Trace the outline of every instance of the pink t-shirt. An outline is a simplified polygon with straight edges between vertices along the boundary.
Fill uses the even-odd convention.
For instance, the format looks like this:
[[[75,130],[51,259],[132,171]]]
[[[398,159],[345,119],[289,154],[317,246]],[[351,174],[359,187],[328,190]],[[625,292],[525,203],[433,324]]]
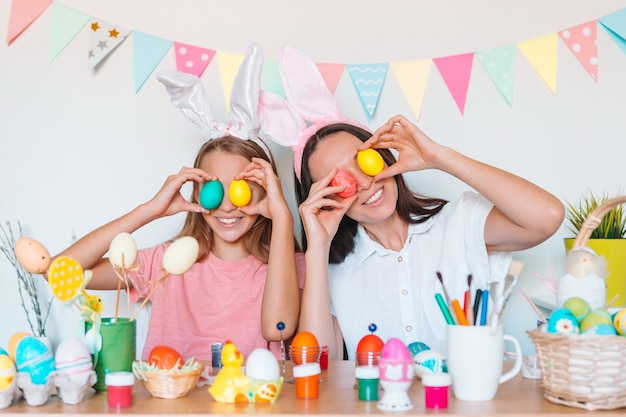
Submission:
[[[268,265],[251,256],[239,261],[225,261],[210,254],[201,262],[195,263],[184,275],[168,275],[150,299],[152,305],[147,336],[141,359],[147,360],[153,347],[159,345],[166,345],[178,351],[185,359],[192,358],[208,362],[211,358],[211,344],[216,342],[233,341],[246,358],[256,347],[268,348],[280,359],[280,343],[268,343],[262,336],[261,325],[261,305]],[[130,277],[134,280],[136,292],[131,296],[134,302],[141,302],[163,275],[162,262],[163,254],[171,242],[166,242],[151,248],[140,250],[136,262],[141,268]],[[296,253],[296,259],[299,287],[304,288],[304,254]]]

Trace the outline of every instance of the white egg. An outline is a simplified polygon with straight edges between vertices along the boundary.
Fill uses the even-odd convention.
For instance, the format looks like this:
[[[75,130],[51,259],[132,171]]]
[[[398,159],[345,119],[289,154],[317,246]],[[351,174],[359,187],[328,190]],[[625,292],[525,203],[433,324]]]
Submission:
[[[137,249],[136,244],[132,236],[129,233],[123,232],[115,236],[111,242],[109,248],[109,260],[116,268],[128,267],[132,266],[135,262],[137,255]]]
[[[39,242],[33,239],[25,237],[21,237],[16,241],[14,249],[16,258],[20,264],[27,272],[37,274],[42,274],[46,272],[51,262],[51,258],[47,249]]]
[[[169,274],[180,275],[187,271],[196,262],[199,251],[199,245],[196,239],[189,236],[184,236],[174,241],[166,250],[163,257],[163,267]]]
[[[277,380],[280,375],[279,364],[273,353],[267,349],[261,348],[257,348],[250,353],[246,362],[246,374],[249,378],[257,380]]]
[[[58,374],[65,375],[74,383],[78,386],[84,385],[91,375],[93,369],[91,355],[87,348],[81,340],[77,338],[72,337],[63,340],[59,345],[56,351],[55,358],[55,367]]]

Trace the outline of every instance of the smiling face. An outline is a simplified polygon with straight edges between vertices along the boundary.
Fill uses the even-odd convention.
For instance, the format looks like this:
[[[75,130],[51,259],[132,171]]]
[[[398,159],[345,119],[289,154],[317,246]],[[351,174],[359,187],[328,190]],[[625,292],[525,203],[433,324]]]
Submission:
[[[348,132],[340,131],[326,137],[318,143],[315,149],[311,154],[308,163],[312,180],[317,181],[335,168],[349,172],[355,179],[357,184],[357,199],[347,211],[348,216],[361,224],[376,223],[389,218],[395,212],[398,195],[397,186],[393,178],[387,178],[374,182],[373,178],[362,172],[357,163],[357,151],[362,142],[356,137]],[[342,200],[339,196],[332,196],[331,198]]]

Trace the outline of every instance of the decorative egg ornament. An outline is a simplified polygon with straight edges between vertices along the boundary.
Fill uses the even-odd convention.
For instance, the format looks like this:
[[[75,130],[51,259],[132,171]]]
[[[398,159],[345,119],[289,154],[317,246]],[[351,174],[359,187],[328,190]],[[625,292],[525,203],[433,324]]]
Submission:
[[[626,308],[621,310],[620,310],[614,314],[612,318],[613,320],[613,324],[618,334],[623,335],[621,336],[626,336]]]
[[[19,263],[27,272],[37,274],[42,274],[46,272],[51,262],[51,257],[47,249],[39,242],[33,239],[25,237],[21,237],[16,242],[14,247],[15,255]]]
[[[48,378],[55,369],[54,360],[52,353],[48,347],[40,340],[32,336],[25,336],[19,343],[16,350],[16,357],[15,362],[18,372],[24,372],[30,374],[31,382],[37,385],[44,385],[48,382]]]
[[[219,207],[224,197],[224,190],[223,186],[221,182],[217,180],[213,180],[205,183],[202,187],[199,193],[199,202],[202,207],[208,210],[213,210]]]
[[[14,363],[8,355],[4,354],[0,354],[0,391],[7,390],[11,385],[15,377],[17,371]]]
[[[366,174],[370,176],[376,176],[383,170],[384,166],[384,160],[379,152],[372,148],[368,148],[368,149],[357,152],[357,162],[360,169]]]
[[[134,264],[137,256],[137,247],[132,235],[126,232],[122,232],[115,236],[111,242],[109,248],[109,260],[116,268],[128,268]]]
[[[229,198],[233,205],[239,207],[243,207],[249,204],[251,200],[252,194],[251,188],[245,180],[233,180],[229,187]]]
[[[66,375],[68,379],[78,386],[82,386],[88,380],[92,373],[93,369],[91,355],[88,349],[85,345],[82,340],[72,337],[63,340],[56,349],[54,360],[56,370],[58,375]]]
[[[567,335],[568,334],[579,334],[581,329],[573,313],[569,310],[563,307],[554,310],[548,319],[547,330],[548,333],[555,333]]]
[[[83,290],[84,276],[84,272],[82,266],[75,260],[66,256],[62,256],[52,261],[48,271],[48,277],[49,285],[55,297],[63,301],[70,301],[81,295]]]

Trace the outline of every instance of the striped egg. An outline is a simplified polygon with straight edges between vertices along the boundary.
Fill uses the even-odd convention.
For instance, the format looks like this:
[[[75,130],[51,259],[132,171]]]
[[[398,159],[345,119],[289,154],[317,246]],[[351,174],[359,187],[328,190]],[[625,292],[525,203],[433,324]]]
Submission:
[[[89,378],[93,369],[91,355],[87,348],[81,340],[72,337],[62,341],[57,348],[54,360],[56,370],[58,375],[66,375],[68,379],[78,386],[83,386]]]
[[[15,377],[16,373],[16,369],[14,364],[10,357],[6,354],[0,354],[0,391],[3,391],[9,388]]]
[[[18,372],[24,372],[30,374],[31,382],[34,384],[43,385],[47,383],[49,375],[55,370],[54,359],[51,351],[42,341],[32,336],[26,336],[18,343],[15,355],[15,362]]]

